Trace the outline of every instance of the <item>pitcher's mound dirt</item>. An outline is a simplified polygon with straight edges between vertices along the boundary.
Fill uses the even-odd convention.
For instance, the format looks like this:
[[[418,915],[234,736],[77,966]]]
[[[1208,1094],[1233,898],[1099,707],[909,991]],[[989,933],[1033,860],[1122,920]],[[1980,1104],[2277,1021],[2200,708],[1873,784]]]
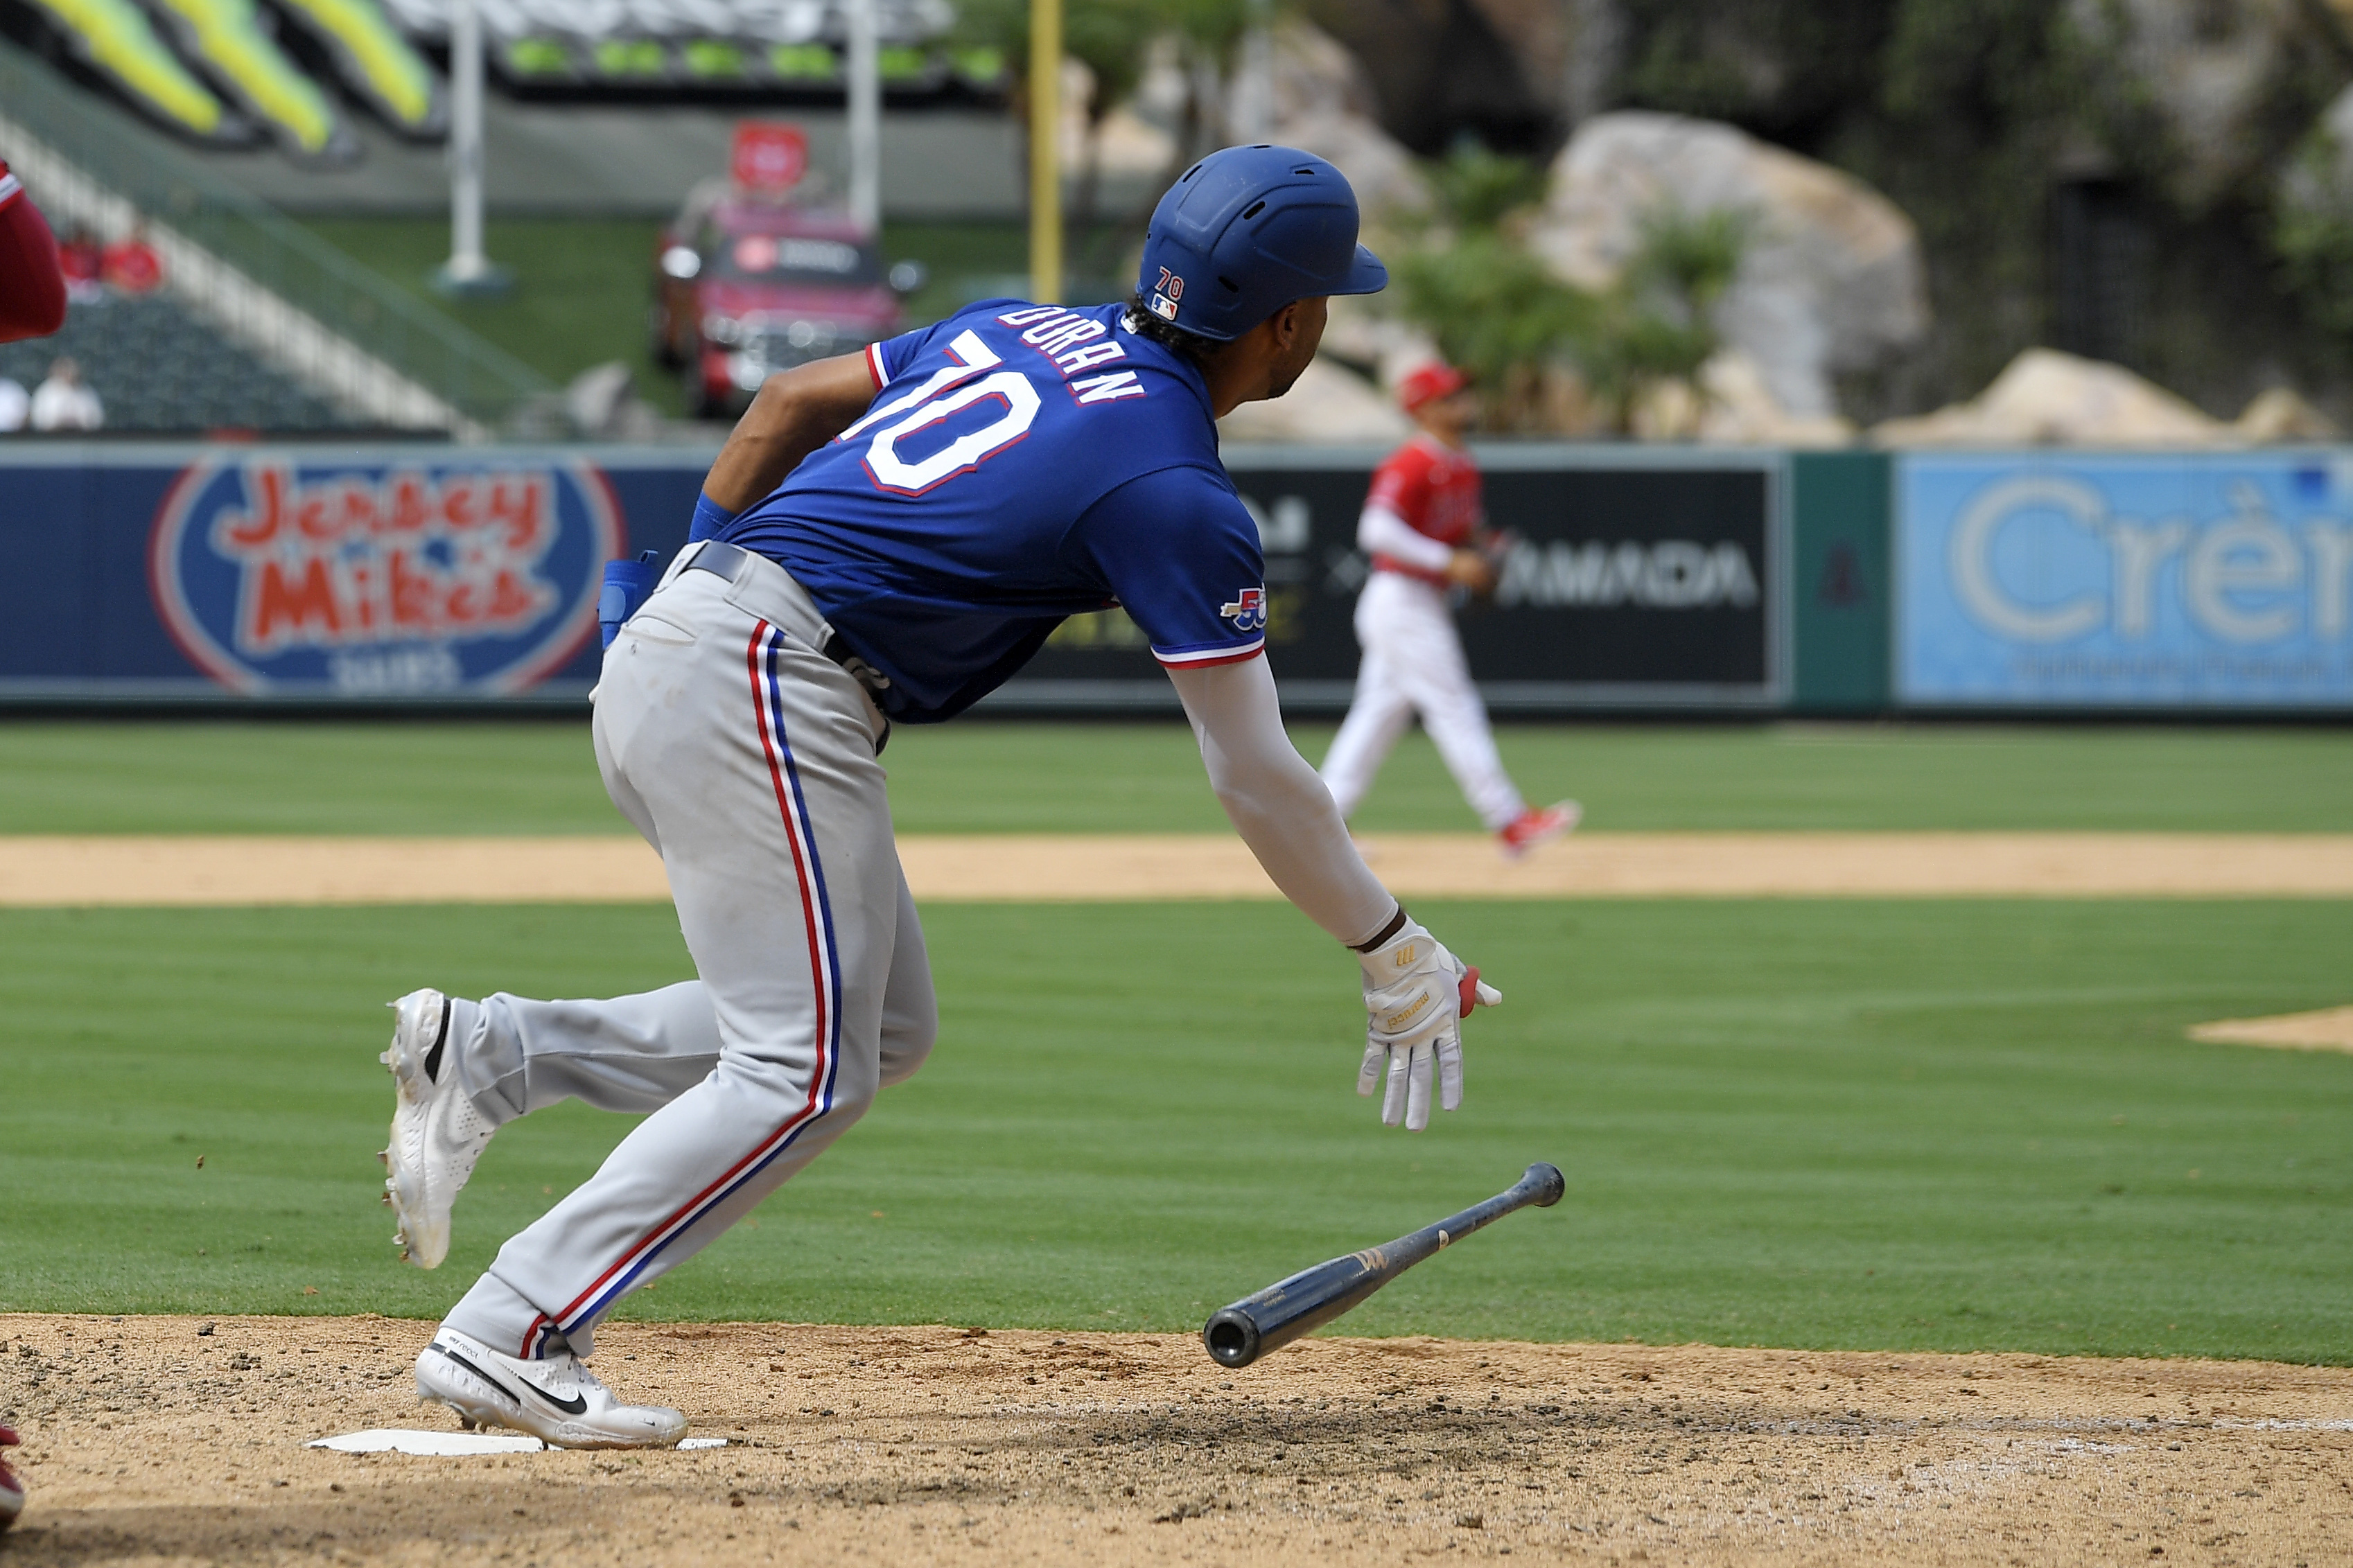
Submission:
[[[448,1413],[413,1403],[408,1366],[429,1325],[371,1319],[195,1319],[0,1316],[0,1414],[24,1429],[30,1503],[0,1559],[13,1565],[110,1563],[1384,1563],[1447,1556],[1607,1563],[2328,1563],[2353,1558],[2353,1372],[2268,1364],[1315,1339],[1239,1372],[1219,1368],[1189,1336],[739,1325],[608,1325],[596,1362],[624,1395],[675,1403],[727,1447],[696,1452],[553,1452],[463,1459],[343,1455],[304,1448],[307,1439],[364,1427],[448,1425]]]

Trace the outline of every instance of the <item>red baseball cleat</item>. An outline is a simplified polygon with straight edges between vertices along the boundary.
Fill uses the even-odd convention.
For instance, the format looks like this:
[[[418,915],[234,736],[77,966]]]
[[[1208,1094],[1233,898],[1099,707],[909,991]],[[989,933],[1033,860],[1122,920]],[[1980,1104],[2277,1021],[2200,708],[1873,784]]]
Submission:
[[[1506,858],[1520,859],[1536,847],[1574,830],[1581,818],[1581,806],[1577,801],[1567,799],[1545,808],[1528,808],[1497,833],[1499,847]]]
[[[5,1531],[16,1521],[24,1505],[26,1491],[23,1480],[13,1472],[4,1458],[0,1458],[0,1531]],[[21,1442],[18,1435],[10,1427],[0,1426],[0,1449],[16,1446]]]

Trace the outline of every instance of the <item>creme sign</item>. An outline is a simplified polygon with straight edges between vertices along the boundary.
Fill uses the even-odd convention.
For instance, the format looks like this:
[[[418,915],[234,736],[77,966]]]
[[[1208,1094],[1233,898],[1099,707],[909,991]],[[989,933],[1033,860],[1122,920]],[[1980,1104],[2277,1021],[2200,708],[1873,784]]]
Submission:
[[[501,460],[485,467],[453,461],[309,465],[289,458],[259,458],[195,465],[183,473],[160,507],[150,540],[149,577],[157,610],[183,653],[220,684],[245,693],[310,690],[342,695],[499,694],[526,689],[567,659],[592,631],[603,563],[622,551],[620,514],[600,473],[582,463]]]
[[[1918,702],[2316,705],[2353,702],[2353,462],[2310,456],[2235,454],[2155,458],[1905,457],[1898,468],[1900,587],[1897,677],[1905,700]]]

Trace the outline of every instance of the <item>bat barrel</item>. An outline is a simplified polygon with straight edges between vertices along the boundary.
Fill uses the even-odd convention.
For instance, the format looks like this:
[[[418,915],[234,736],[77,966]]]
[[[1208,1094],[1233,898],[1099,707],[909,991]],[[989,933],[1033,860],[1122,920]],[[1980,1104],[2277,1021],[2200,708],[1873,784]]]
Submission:
[[[1317,1265],[1221,1309],[1205,1323],[1202,1339],[1210,1354],[1224,1366],[1240,1367],[1342,1315],[1414,1264],[1520,1206],[1552,1206],[1565,1193],[1565,1178],[1556,1167],[1543,1162],[1530,1166],[1520,1182],[1500,1194],[1393,1242]]]

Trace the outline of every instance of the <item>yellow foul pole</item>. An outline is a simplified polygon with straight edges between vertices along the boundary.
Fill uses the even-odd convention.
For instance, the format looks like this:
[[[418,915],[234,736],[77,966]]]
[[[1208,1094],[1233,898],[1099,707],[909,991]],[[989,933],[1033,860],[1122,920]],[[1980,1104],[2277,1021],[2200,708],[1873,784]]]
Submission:
[[[1041,303],[1060,302],[1063,283],[1061,186],[1059,153],[1060,65],[1063,52],[1062,0],[1031,0],[1029,47],[1030,244],[1031,299]]]

